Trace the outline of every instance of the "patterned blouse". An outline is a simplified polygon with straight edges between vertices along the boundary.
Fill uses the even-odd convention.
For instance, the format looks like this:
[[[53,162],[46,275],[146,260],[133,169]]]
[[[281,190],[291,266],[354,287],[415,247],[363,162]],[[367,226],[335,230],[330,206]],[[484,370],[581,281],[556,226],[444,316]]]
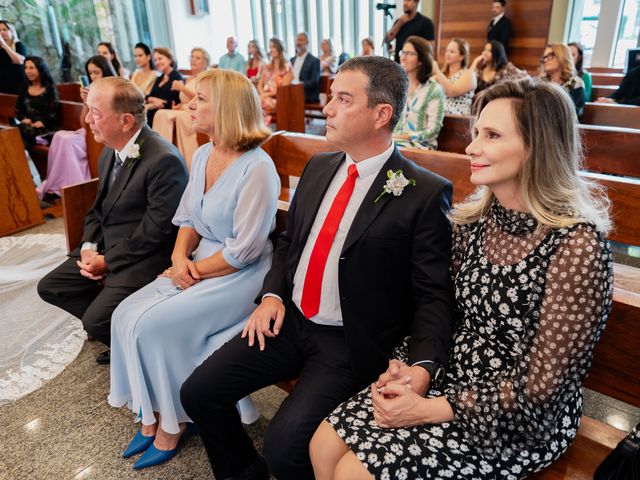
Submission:
[[[472,102],[474,94],[474,90],[471,90],[463,94],[455,97],[447,96],[445,102],[445,113],[449,115],[471,115],[471,110]],[[464,73],[467,70],[461,70],[448,79],[451,84],[455,83]]]
[[[437,149],[437,139],[443,123],[445,95],[442,86],[432,77],[425,84],[420,84],[408,98],[398,123],[394,131],[394,136],[409,134],[409,139],[394,138],[398,147],[408,147],[433,150]]]
[[[516,67],[509,61],[503,68],[495,72],[493,79],[487,82],[483,78],[483,70],[479,68],[476,69],[477,81],[477,87],[475,92],[476,94],[489,87],[500,82],[510,80],[519,80],[528,77],[528,73],[527,72]]]

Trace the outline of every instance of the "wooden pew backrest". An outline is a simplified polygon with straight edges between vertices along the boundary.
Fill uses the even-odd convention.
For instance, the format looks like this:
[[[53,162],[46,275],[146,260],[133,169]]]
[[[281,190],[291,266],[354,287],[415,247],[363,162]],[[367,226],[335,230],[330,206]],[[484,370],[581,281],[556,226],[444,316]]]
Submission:
[[[99,182],[98,178],[94,178],[89,181],[69,186],[62,188],[61,201],[63,209],[65,232],[68,251],[70,252],[79,246],[83,233],[84,219],[87,213],[95,201]]]
[[[628,105],[601,103],[593,103],[589,102],[585,104],[584,112],[581,120],[582,124],[605,126],[627,128],[640,129],[640,107]]]
[[[56,85],[58,92],[59,96],[59,100],[64,101],[70,101],[75,102],[82,103],[82,99],[80,95],[81,86],[79,82],[70,82],[66,83],[60,83]]]

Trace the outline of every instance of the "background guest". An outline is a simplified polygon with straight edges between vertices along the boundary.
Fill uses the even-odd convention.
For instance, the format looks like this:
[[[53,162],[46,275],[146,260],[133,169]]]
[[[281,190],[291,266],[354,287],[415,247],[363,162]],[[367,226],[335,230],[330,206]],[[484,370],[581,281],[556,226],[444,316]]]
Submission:
[[[441,86],[432,77],[433,53],[431,45],[424,38],[416,36],[407,37],[400,55],[400,64],[407,74],[409,81],[409,87],[406,102],[401,114],[399,121],[394,130],[393,137],[397,146],[436,150],[437,146],[437,138],[442,127],[444,116],[445,95]]]
[[[321,50],[321,54],[319,58],[321,66],[321,73],[330,74],[335,74],[337,70],[338,59],[335,54],[333,48],[332,42],[330,38],[326,38],[322,40],[320,46]]]
[[[184,81],[184,77],[177,70],[173,54],[168,48],[160,47],[156,47],[153,51],[153,57],[155,65],[161,75],[157,77],[150,92],[146,97],[145,107],[147,111],[149,125],[153,125],[153,122],[156,111],[160,109],[170,109],[175,105],[180,104],[179,91],[171,89],[175,80]]]
[[[137,43],[134,49],[134,59],[138,68],[134,71],[131,77],[131,81],[142,91],[145,96],[149,94],[158,75],[158,73],[155,68],[150,48],[145,43]]]
[[[244,74],[246,70],[246,63],[244,58],[241,54],[237,52],[237,48],[238,44],[237,40],[233,35],[227,38],[226,44],[228,52],[220,58],[218,67],[224,69],[230,69]]]
[[[581,117],[584,109],[585,99],[585,94],[584,83],[575,70],[572,56],[568,47],[561,43],[552,43],[547,46],[541,58],[541,70],[540,77],[544,80],[549,81],[561,86],[570,96],[574,103],[577,116]]]
[[[640,67],[636,67],[628,71],[617,90],[609,97],[601,97],[597,99],[597,102],[604,103],[615,103],[640,106]]]
[[[519,69],[509,62],[506,55],[504,47],[501,43],[496,40],[491,40],[485,44],[482,54],[474,59],[471,65],[470,69],[475,72],[477,80],[476,94],[494,84],[507,80],[516,80],[527,77],[528,73],[524,70]]]
[[[213,139],[196,152],[190,179],[173,220],[179,230],[172,256],[172,266],[152,282],[122,302],[113,314],[110,405],[117,407],[127,404],[134,414],[142,417],[142,427],[125,453],[125,458],[146,449],[133,468],[143,468],[169,460],[177,453],[178,441],[190,420],[179,401],[180,386],[198,365],[222,345],[240,332],[255,306],[253,302],[271,265],[272,246],[268,236],[273,229],[280,187],[279,178],[271,159],[259,146],[271,135],[262,122],[259,97],[253,85],[243,74],[223,69],[202,73],[197,80],[198,96],[189,103],[194,129]],[[248,396],[238,404],[243,423],[252,423],[259,417]]]
[[[293,77],[293,82],[304,84],[305,99],[305,103],[319,103],[320,81],[321,72],[319,59],[312,55],[308,50],[309,39],[307,33],[301,32],[296,36],[296,56],[291,58]]]
[[[36,137],[48,134],[58,129],[58,109],[59,105],[57,89],[47,66],[43,59],[39,57],[34,56],[24,58],[24,69],[27,80],[20,91],[16,103],[16,119],[20,121],[19,128],[25,146],[29,151],[36,143]]]
[[[279,38],[270,38],[269,47],[270,62],[264,67],[263,72],[258,85],[258,91],[260,95],[262,107],[266,125],[270,125],[273,120],[273,116],[276,108],[276,94],[279,86],[285,86],[290,84],[293,78],[292,68],[290,64],[286,59],[284,53],[284,47]]]
[[[587,71],[583,69],[583,48],[578,42],[572,42],[568,44],[574,63],[574,66],[579,77],[583,80],[584,84],[585,92],[585,99],[588,103],[591,101],[592,87],[592,79],[591,74]]]
[[[375,47],[373,42],[373,38],[367,37],[361,40],[362,51],[360,56],[370,56],[375,55]]]
[[[314,435],[310,450],[317,480],[334,479],[339,467],[340,478],[389,478],[406,474],[406,478],[523,479],[548,466],[570,446],[577,434],[582,412],[582,385],[590,367],[594,347],[601,335],[610,312],[613,280],[611,249],[605,237],[610,227],[608,201],[597,184],[580,176],[581,151],[579,131],[572,103],[562,89],[533,78],[493,85],[480,96],[471,144],[465,149],[471,158],[471,182],[481,188],[449,214],[454,224],[451,273],[459,319],[453,338],[448,370],[431,377],[432,390],[425,397],[408,374],[407,341],[395,353],[395,358],[377,381],[335,409]]]
[[[153,122],[153,129],[161,135],[169,142],[173,142],[175,132],[175,144],[185,159],[189,172],[191,165],[191,159],[198,146],[197,136],[192,127],[191,113],[187,105],[196,95],[196,83],[198,75],[207,69],[210,62],[210,56],[205,49],[198,47],[192,49],[190,57],[190,65],[192,74],[186,82],[179,80],[174,80],[171,89],[179,92],[180,103],[171,109],[161,109],[156,112]]]
[[[246,72],[246,76],[251,80],[253,84],[257,86],[265,64],[263,52],[258,41],[254,39],[248,42],[248,59]]]
[[[0,93],[17,94],[25,80],[24,71],[22,65],[27,54],[27,49],[25,45],[19,41],[15,27],[9,22],[5,20],[0,20]]]
[[[419,0],[403,0],[402,8],[404,14],[397,19],[387,34],[386,42],[389,42],[395,39],[395,53],[394,58],[396,62],[400,62],[399,52],[403,49],[404,43],[409,36],[419,36],[428,41],[433,41],[435,37],[435,28],[432,20],[418,12]]]
[[[124,67],[119,59],[115,49],[111,42],[102,42],[98,44],[97,53],[103,56],[109,60],[113,66],[118,76],[129,79],[130,75],[129,70]]]
[[[503,45],[505,52],[509,52],[509,44],[513,34],[511,21],[505,16],[506,4],[506,0],[498,0],[492,2],[491,12],[493,17],[488,28],[487,41],[491,41],[494,40],[499,42]]]
[[[86,181],[91,177],[88,162],[85,123],[85,118],[88,112],[86,101],[89,91],[88,87],[81,87],[80,94],[84,103],[80,118],[81,128],[74,131],[59,130],[54,135],[49,148],[47,160],[47,178],[37,187],[36,192],[40,199],[50,196],[60,197],[62,187]],[[117,75],[111,64],[104,56],[96,55],[88,60],[85,65],[85,71],[90,82]]]
[[[433,65],[433,75],[443,88],[446,95],[445,106],[445,113],[457,115],[470,115],[472,102],[477,83],[475,74],[472,69],[467,68],[469,64],[469,45],[464,39],[458,38],[453,38],[446,48],[444,61],[445,63],[444,69],[441,71],[436,61]]]

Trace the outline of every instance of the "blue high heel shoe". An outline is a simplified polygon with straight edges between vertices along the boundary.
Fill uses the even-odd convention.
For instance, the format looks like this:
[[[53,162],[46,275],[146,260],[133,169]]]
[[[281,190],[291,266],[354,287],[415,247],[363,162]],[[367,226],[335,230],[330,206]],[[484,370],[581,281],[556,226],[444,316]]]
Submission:
[[[122,455],[123,458],[128,458],[132,456],[142,452],[148,449],[153,443],[155,436],[145,436],[142,434],[142,430],[138,430],[138,431],[125,450]]]
[[[160,464],[169,461],[177,454],[185,440],[191,436],[196,434],[197,430],[194,424],[188,423],[186,429],[181,436],[176,447],[171,450],[159,450],[152,443],[141,457],[134,463],[133,468],[136,469],[141,469]]]

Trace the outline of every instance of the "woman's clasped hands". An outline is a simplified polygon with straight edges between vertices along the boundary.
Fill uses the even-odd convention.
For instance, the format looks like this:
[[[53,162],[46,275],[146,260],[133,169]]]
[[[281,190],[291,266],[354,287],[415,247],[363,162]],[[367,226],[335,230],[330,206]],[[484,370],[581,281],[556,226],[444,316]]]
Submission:
[[[174,260],[172,266],[164,271],[160,276],[171,278],[173,283],[178,290],[185,290],[199,282],[201,277],[194,262],[185,257],[184,259]]]

